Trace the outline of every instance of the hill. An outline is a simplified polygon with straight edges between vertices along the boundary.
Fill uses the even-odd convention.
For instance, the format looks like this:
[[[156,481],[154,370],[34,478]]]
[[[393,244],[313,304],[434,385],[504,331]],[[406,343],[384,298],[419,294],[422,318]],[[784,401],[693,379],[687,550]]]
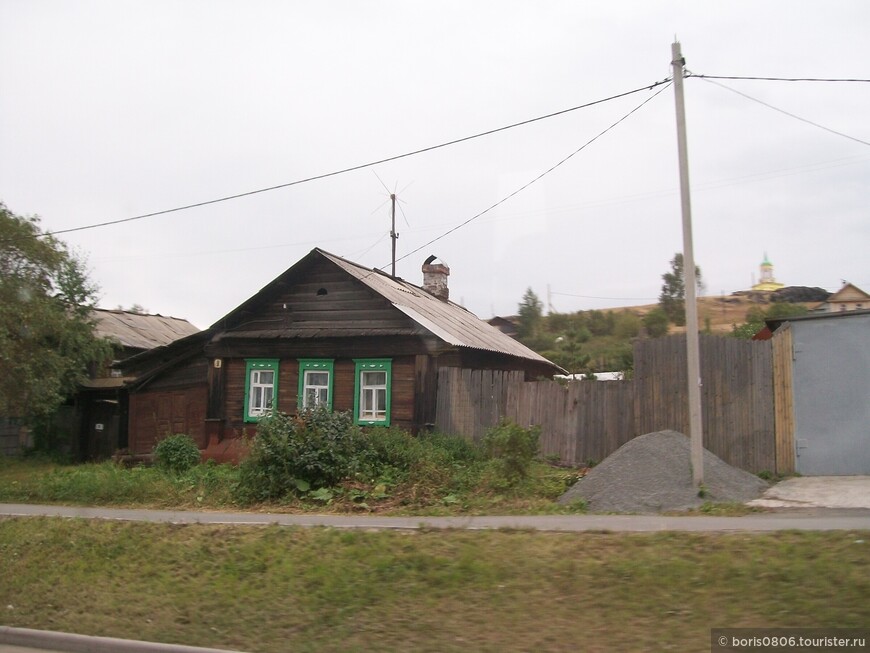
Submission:
[[[658,303],[635,306],[562,313],[555,312],[538,318],[527,335],[517,337],[526,345],[572,373],[581,373],[626,370],[632,366],[633,339],[646,336],[643,318],[658,307]],[[762,327],[758,318],[772,309],[778,312],[793,310],[794,304],[772,303],[768,293],[746,292],[725,296],[707,296],[698,299],[699,329],[704,332],[724,335],[731,334],[734,325],[742,326],[742,337],[749,337]],[[669,334],[685,332],[685,327],[669,325]],[[756,314],[751,326],[746,326],[749,311]],[[522,318],[514,318],[518,328]],[[812,306],[811,302],[800,306]]]
[[[745,324],[747,312],[754,307],[767,308],[770,304],[765,294],[761,293],[745,293],[747,294],[716,296],[707,296],[698,298],[698,316],[700,329],[716,333],[730,333],[733,325]],[[641,317],[658,307],[658,303],[645,305],[607,309],[601,309],[605,311],[610,310],[614,312],[628,312]],[[685,327],[671,325],[669,333],[680,333],[685,332]],[[795,302],[809,308],[819,302]]]

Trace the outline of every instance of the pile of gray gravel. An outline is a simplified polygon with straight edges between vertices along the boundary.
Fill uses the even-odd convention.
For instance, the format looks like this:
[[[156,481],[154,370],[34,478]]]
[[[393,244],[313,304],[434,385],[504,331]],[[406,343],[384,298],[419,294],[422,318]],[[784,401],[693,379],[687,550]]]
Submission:
[[[621,447],[595,467],[559,498],[559,503],[566,504],[579,499],[586,500],[589,511],[619,513],[653,513],[686,510],[698,507],[707,502],[746,502],[759,497],[768,486],[763,480],[750,473],[731,466],[706,449],[703,453],[704,467],[704,497],[699,496],[699,490],[693,483],[689,437],[676,431],[666,430],[638,436]]]

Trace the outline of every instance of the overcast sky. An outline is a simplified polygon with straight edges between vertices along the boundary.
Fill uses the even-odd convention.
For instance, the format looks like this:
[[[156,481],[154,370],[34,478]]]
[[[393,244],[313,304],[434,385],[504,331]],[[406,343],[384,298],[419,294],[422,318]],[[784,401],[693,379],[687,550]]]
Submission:
[[[0,198],[14,213],[41,216],[45,230],[61,230],[153,212],[303,179],[412,151],[650,85],[671,76],[670,46],[677,35],[690,72],[707,75],[870,78],[870,1],[778,2],[394,1],[84,1],[0,0]],[[185,318],[204,329],[317,246],[370,267],[390,268],[389,191],[399,191],[398,254],[402,257],[502,199],[578,149],[663,87],[535,123],[358,171],[212,205],[61,236],[86,257],[104,308],[140,304],[155,313]],[[450,296],[482,317],[513,313],[528,286],[562,312],[655,302],[669,261],[682,247],[673,87],[667,89],[541,180],[485,215],[396,264],[399,277],[421,284],[421,263],[432,253],[451,266]],[[685,82],[695,250],[710,295],[747,289],[767,251],[779,282],[837,290],[844,278],[870,291],[870,146],[796,120],[703,79],[689,78]],[[721,84],[851,137],[870,142],[870,84],[719,80]]]

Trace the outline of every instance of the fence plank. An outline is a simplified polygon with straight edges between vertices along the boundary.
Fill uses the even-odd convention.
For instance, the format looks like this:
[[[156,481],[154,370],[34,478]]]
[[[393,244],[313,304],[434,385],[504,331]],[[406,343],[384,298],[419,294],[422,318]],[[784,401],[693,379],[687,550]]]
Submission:
[[[773,349],[775,429],[775,470],[777,474],[785,474],[794,473],[796,468],[794,435],[793,374],[793,335],[789,326],[777,330],[772,339]]]
[[[556,457],[565,464],[583,464],[590,460],[601,461],[638,434],[667,429],[688,432],[688,413],[685,335],[640,341],[634,346],[635,375],[632,381],[576,381],[563,386],[551,381],[524,382],[522,372],[439,368],[435,424],[440,431],[480,440],[489,428],[505,417],[523,426],[541,426],[541,454]],[[704,335],[701,339],[702,407],[705,447],[732,465],[754,472],[774,470],[781,474],[794,469],[793,424],[790,420],[791,343],[784,335],[771,341],[756,342]]]

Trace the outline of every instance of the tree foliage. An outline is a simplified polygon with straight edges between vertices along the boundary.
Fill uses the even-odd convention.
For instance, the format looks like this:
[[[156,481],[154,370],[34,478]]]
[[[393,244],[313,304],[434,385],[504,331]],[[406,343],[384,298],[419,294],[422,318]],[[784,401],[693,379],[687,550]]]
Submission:
[[[733,325],[731,335],[738,338],[750,339],[765,327],[765,319],[794,317],[804,315],[809,311],[805,305],[780,301],[772,304],[766,309],[759,306],[754,306],[747,311],[745,324]]]
[[[654,338],[661,337],[667,334],[669,329],[669,320],[667,315],[662,308],[656,308],[645,315],[643,319],[643,324],[646,330],[648,336]]]
[[[541,301],[531,288],[527,288],[519,305],[518,310],[519,319],[518,332],[519,338],[522,340],[535,337],[543,315],[543,305]]]
[[[38,218],[15,215],[0,202],[0,415],[21,418],[31,423],[49,415],[75,390],[79,382],[85,378],[88,363],[103,361],[112,354],[111,344],[95,336],[90,314],[95,301],[96,288],[88,279],[83,262],[60,241],[41,232]]]
[[[683,254],[678,252],[670,262],[671,270],[662,275],[663,283],[658,303],[671,322],[678,326],[685,326],[685,282]],[[700,267],[695,266],[696,283],[699,293],[703,287],[701,271]]]

